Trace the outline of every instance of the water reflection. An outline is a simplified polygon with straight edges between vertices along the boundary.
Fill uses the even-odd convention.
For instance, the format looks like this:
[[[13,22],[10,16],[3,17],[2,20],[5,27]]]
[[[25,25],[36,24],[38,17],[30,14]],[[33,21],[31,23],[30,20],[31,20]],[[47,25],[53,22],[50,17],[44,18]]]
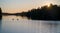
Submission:
[[[42,24],[46,25],[50,25],[50,33],[60,33],[57,31],[60,31],[59,28],[60,30],[59,26],[60,28],[60,21],[46,21],[46,22]]]
[[[8,16],[2,16],[2,19],[0,23],[0,32],[3,33],[60,33],[60,21],[45,21],[39,20],[41,21],[37,20],[29,20],[25,17],[17,16],[12,16],[14,15],[10,16],[12,15]]]
[[[2,23],[2,19],[0,19],[0,33],[1,33],[1,29]]]

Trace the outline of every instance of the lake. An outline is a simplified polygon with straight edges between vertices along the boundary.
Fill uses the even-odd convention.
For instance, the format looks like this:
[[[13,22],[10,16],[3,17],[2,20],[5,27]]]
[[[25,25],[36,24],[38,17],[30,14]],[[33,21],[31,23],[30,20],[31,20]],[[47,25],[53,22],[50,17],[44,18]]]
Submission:
[[[26,18],[28,17],[24,17],[18,16],[11,15],[7,16],[2,16],[2,20],[0,20],[0,33],[60,33],[60,21],[49,21],[37,20],[33,20]]]

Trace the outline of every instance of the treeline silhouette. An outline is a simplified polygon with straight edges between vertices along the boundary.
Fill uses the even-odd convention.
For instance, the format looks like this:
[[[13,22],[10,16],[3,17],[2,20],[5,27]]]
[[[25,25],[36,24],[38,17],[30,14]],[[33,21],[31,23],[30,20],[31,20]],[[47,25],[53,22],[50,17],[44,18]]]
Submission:
[[[40,8],[28,10],[28,12],[17,13],[17,15],[26,16],[29,18],[33,19],[34,20],[60,20],[60,6],[56,5],[54,5],[50,4],[49,8],[48,6],[44,6]]]
[[[0,21],[2,18],[2,11],[0,7]]]
[[[8,13],[2,13],[1,7],[0,10],[0,20],[2,17],[2,15],[16,15],[28,17],[29,19],[38,20],[60,20],[60,6],[58,5],[56,5],[50,4],[49,8],[47,5],[45,6],[40,7],[42,8],[38,7],[37,9],[32,9],[27,11],[29,12],[16,13],[12,14]]]

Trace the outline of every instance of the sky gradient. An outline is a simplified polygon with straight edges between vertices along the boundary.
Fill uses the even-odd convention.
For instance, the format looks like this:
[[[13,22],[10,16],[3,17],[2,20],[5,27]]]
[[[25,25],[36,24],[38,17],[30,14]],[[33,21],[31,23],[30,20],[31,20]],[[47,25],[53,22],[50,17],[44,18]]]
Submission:
[[[31,9],[40,7],[46,5],[48,5],[50,3],[60,5],[60,0],[0,0],[0,7],[2,8],[2,12],[9,13],[14,13],[26,11]]]

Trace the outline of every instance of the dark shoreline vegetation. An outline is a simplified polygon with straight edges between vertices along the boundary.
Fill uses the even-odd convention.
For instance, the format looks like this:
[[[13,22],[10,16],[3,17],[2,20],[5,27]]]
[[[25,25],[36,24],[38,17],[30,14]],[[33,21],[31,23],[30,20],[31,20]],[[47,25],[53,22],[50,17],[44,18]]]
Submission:
[[[49,8],[48,6],[44,6],[40,8],[39,6],[37,9],[34,9],[28,10],[28,12],[17,13],[13,14],[6,13],[2,13],[2,15],[15,15],[20,16],[24,16],[33,20],[60,20],[60,6],[56,5],[50,4]],[[0,11],[1,11],[1,10],[0,9]],[[0,14],[1,14],[1,13],[0,12]]]
[[[0,21],[2,18],[2,11],[0,7]]]

